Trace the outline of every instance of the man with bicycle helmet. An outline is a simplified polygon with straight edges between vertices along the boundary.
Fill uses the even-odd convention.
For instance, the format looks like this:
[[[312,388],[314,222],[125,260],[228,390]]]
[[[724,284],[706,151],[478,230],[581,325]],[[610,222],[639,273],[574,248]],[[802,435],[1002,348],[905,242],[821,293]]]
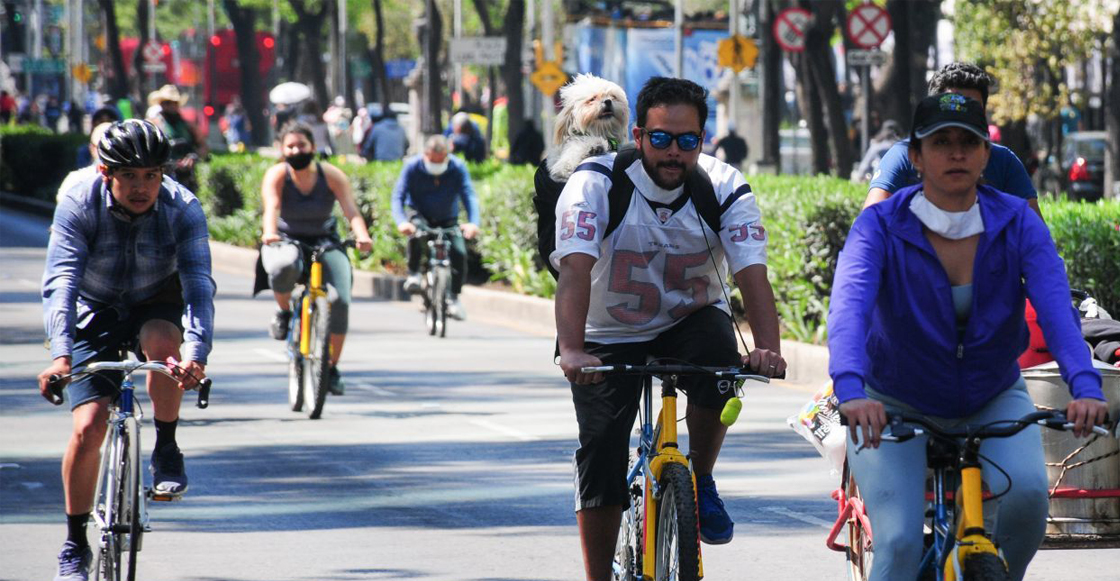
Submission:
[[[182,359],[179,383],[159,373],[149,372],[148,391],[153,406],[156,441],[152,458],[153,490],[176,497],[187,490],[187,479],[175,435],[182,393],[203,376],[212,338],[215,285],[211,272],[207,224],[201,205],[190,191],[163,174],[170,148],[166,136],[148,121],[131,119],[111,125],[98,144],[100,173],[76,184],[61,196],[53,218],[42,285],[45,325],[53,361],[38,377],[40,393],[50,401],[48,378],[55,374],[65,376],[95,361],[119,359],[121,350],[132,350],[147,360]],[[94,498],[100,448],[106,434],[110,402],[119,388],[120,375],[93,374],[75,380],[66,387],[75,425],[61,465],[69,535],[59,555],[58,581],[87,580],[91,554],[85,531]]]

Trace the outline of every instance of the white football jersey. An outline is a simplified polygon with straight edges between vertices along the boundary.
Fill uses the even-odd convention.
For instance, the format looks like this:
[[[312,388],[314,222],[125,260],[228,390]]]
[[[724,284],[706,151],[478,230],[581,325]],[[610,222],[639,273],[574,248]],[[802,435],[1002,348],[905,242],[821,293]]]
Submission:
[[[608,192],[615,153],[588,159],[572,175],[557,201],[555,249],[549,260],[558,268],[562,257],[578,252],[598,258],[591,272],[591,294],[585,334],[586,341],[602,343],[635,342],[651,340],[692,312],[712,304],[729,313],[724,294],[729,268],[734,273],[754,264],[765,264],[767,236],[754,195],[739,171],[713,157],[701,154],[698,162],[711,179],[721,211],[720,232],[711,231],[681,187],[671,191],[659,188],[648,176],[639,158],[626,171],[636,188],[621,223],[605,240],[602,235],[609,222]]]

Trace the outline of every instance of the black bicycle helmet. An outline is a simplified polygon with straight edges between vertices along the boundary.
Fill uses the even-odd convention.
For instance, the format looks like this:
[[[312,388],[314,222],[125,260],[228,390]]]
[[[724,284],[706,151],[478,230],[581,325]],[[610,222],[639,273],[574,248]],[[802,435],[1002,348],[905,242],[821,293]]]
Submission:
[[[153,124],[145,120],[129,119],[114,123],[106,131],[98,145],[98,154],[101,162],[111,169],[121,167],[145,168],[160,167],[166,163],[170,154],[170,145],[166,136]]]

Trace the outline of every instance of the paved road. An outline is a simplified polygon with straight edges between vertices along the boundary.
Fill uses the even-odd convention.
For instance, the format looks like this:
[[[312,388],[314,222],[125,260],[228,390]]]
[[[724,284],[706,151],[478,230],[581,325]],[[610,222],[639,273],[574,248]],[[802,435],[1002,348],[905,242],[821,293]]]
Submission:
[[[249,298],[249,276],[218,271],[216,346],[208,370],[216,383],[209,410],[185,409],[179,434],[192,484],[186,500],[152,508],[153,533],[145,537],[140,572],[144,580],[236,581],[397,579],[466,580],[571,580],[583,578],[572,505],[570,456],[576,439],[568,389],[550,360],[552,339],[474,323],[452,323],[447,340],[428,338],[415,307],[399,303],[360,301],[352,308],[351,332],[341,367],[349,386],[346,396],[328,400],[323,420],[311,421],[286,409],[286,367],[280,345],[265,336],[272,301]],[[49,579],[65,532],[58,469],[69,427],[69,414],[42,401],[33,385],[33,376],[46,364],[38,294],[47,223],[2,210],[0,214],[0,575],[0,581]],[[784,423],[807,397],[808,387],[785,384],[751,388],[741,420],[732,430],[716,473],[721,492],[738,525],[734,543],[704,549],[706,579],[844,580],[844,557],[823,547],[823,537],[836,512],[828,493],[834,484],[822,459]],[[1120,551],[1047,551],[1038,556],[1031,579],[1073,578],[1065,569],[1075,564],[1079,580],[1114,580]],[[146,425],[146,447],[155,436]]]

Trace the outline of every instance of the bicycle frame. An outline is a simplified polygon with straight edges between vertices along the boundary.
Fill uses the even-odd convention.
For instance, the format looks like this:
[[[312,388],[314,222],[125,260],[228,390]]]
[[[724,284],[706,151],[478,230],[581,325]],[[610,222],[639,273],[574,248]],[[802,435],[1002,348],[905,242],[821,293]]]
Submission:
[[[642,576],[654,580],[656,573],[658,504],[662,498],[658,483],[665,466],[671,463],[683,465],[691,474],[694,497],[696,484],[689,459],[678,449],[676,375],[665,378],[662,385],[662,405],[657,417],[656,428],[650,421],[652,414],[652,376],[647,375],[643,379],[642,404],[643,418],[638,447],[638,458],[627,477],[627,486],[631,487],[639,476],[644,477],[643,546],[643,555],[650,558],[642,558]],[[703,577],[702,553],[699,557],[699,576]]]

